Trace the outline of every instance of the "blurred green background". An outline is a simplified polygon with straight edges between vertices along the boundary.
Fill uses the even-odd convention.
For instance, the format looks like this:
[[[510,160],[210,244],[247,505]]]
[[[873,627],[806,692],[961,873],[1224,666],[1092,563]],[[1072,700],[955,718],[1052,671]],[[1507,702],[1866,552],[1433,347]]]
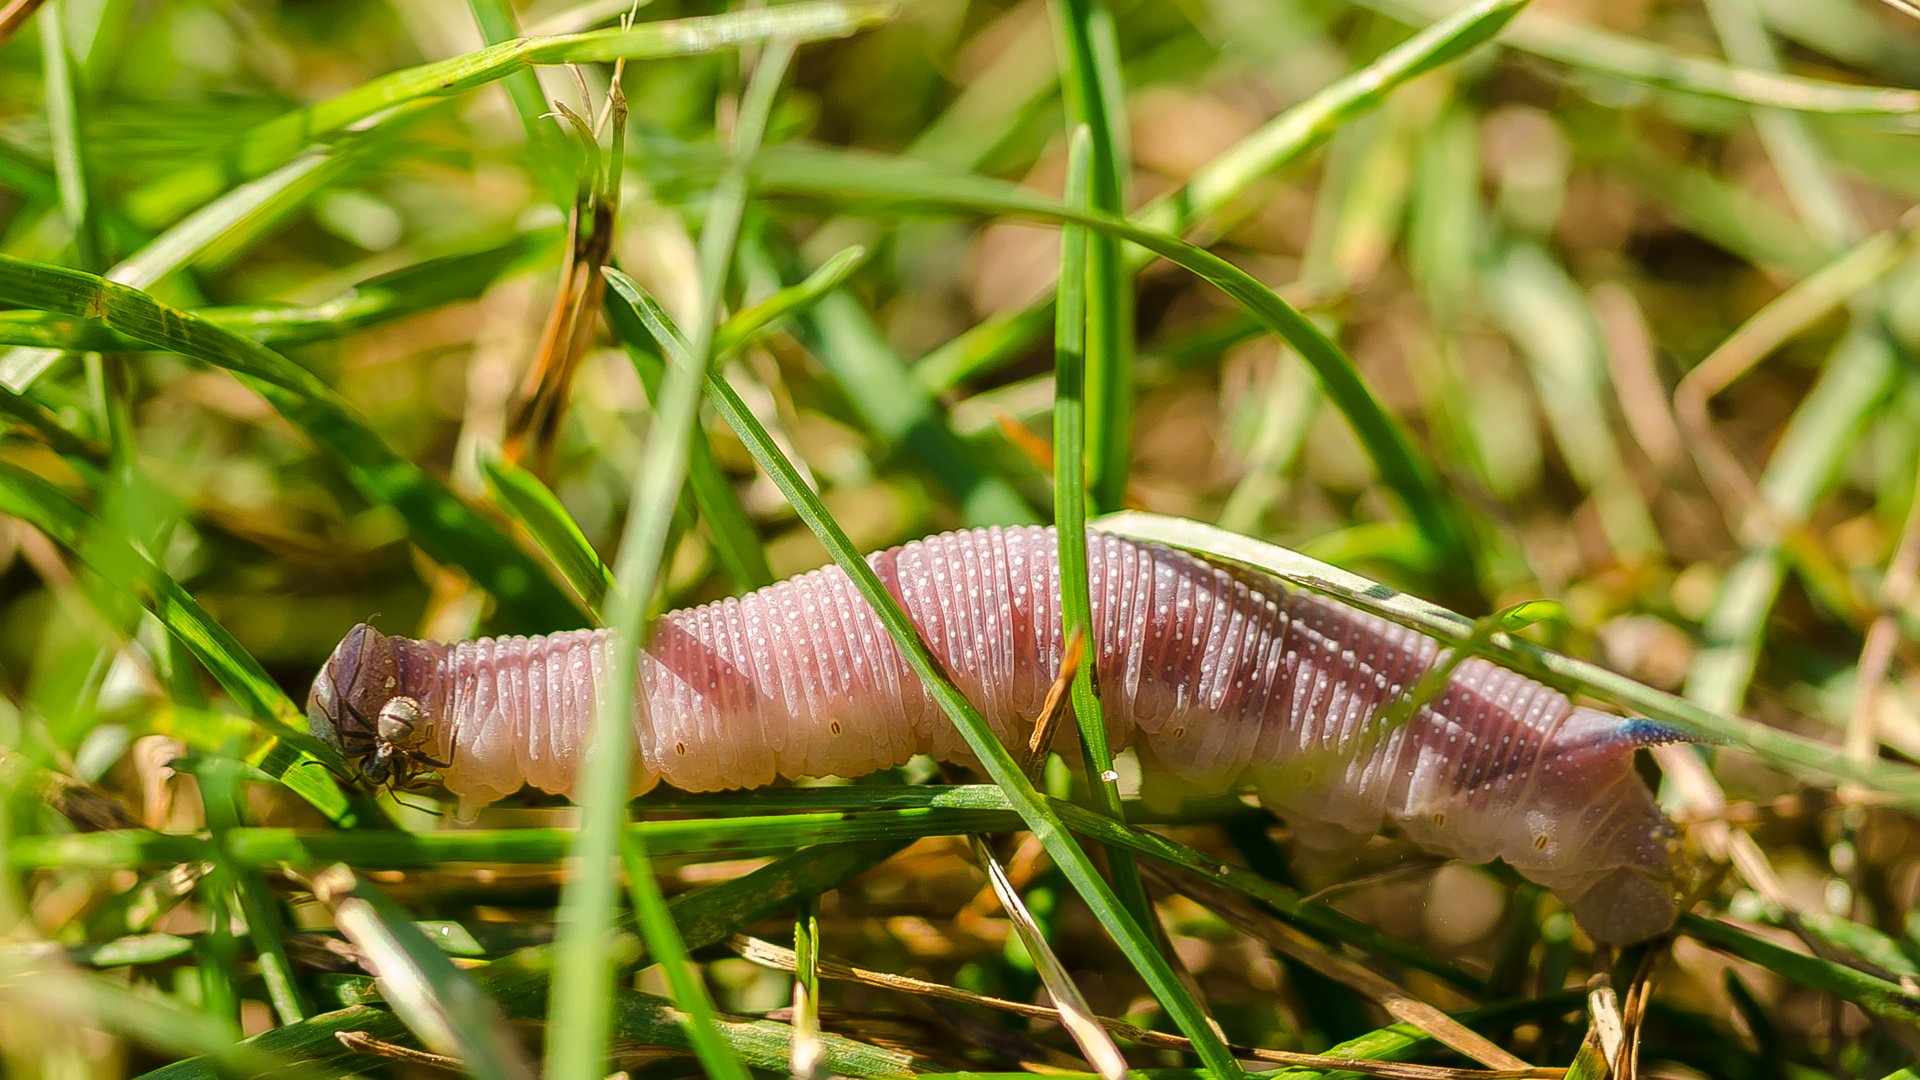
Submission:
[[[1500,35],[1411,77],[1393,48],[1454,9],[1446,0],[1116,0],[1105,120],[1127,211],[1203,245],[1299,309],[1350,358],[1374,406],[1399,420],[1465,529],[1453,551],[1439,544],[1303,357],[1213,286],[1163,260],[1117,278],[1125,406],[1094,417],[1095,512],[1132,505],[1279,542],[1477,616],[1537,597],[1565,605],[1540,639],[1703,705],[1848,747],[1858,761],[1920,759],[1920,525],[1920,274],[1908,209],[1920,194],[1920,20],[1871,0],[1535,0]],[[484,18],[508,18],[532,36],[612,27],[627,5],[418,0],[67,0],[42,6],[0,49],[0,252],[11,258],[0,294],[0,484],[45,481],[91,515],[73,537],[28,516],[0,518],[0,739],[11,761],[100,787],[148,826],[195,830],[209,822],[168,753],[238,756],[260,744],[245,701],[135,606],[141,591],[82,550],[139,550],[187,590],[296,704],[341,634],[375,615],[384,632],[442,639],[585,626],[589,616],[488,472],[540,372],[572,366],[550,454],[523,458],[612,566],[654,411],[632,358],[587,305],[578,349],[544,347],[578,182],[600,183],[617,143],[604,128],[591,152],[550,103],[593,118],[606,104],[611,64],[551,65],[323,123],[271,123],[403,69],[482,50]],[[866,254],[849,278],[736,349],[722,371],[863,551],[954,527],[1052,521],[1053,321],[1060,229],[1003,214],[1010,187],[940,187],[962,173],[1061,197],[1074,101],[1060,14],[1037,0],[914,0],[867,27],[856,18],[802,47],[767,124],[722,313],[745,311],[857,244]],[[1724,752],[1714,773],[1779,869],[1779,888],[1724,882],[1708,904],[1749,924],[1823,923],[1890,981],[1920,977],[1920,834],[1910,818]],[[608,256],[687,327],[701,307],[696,242],[757,45],[626,63],[627,126]],[[1697,1060],[1667,1031],[1671,1075],[1869,1075],[1917,1046],[1849,1005],[1681,941],[1665,1001],[1699,1019]],[[1514,882],[1458,867],[1345,894],[1345,910],[1544,993],[1564,983],[1567,922],[1503,931]],[[31,263],[108,275],[273,349],[334,390],[364,426],[313,419],[189,348],[158,352],[63,279],[60,303],[36,300]],[[1352,1023],[1303,1006],[1299,979],[1197,904],[1176,912],[1174,947],[1234,1011],[1234,1037],[1325,1045]],[[862,897],[862,949],[1012,993],[995,930],[933,924],[980,889],[975,876],[938,891],[894,869]],[[132,871],[14,869],[6,915],[18,938],[93,943]],[[824,565],[828,555],[723,422],[706,412],[700,428],[773,578]],[[688,503],[670,536],[660,604],[680,607],[742,590],[717,531]],[[37,1076],[138,1072],[118,1043],[41,1037],[0,1017],[9,1071]],[[730,960],[709,968],[725,1008],[764,1011],[785,994]],[[438,507],[379,492],[440,480],[474,510],[422,532]],[[262,824],[318,822],[283,791],[254,786],[247,815]],[[1561,1065],[1577,1043],[1551,1022],[1512,1042]],[[474,911],[414,877],[399,887],[421,914]],[[12,833],[66,835],[68,823],[16,798]],[[555,903],[550,869],[505,907],[532,921]],[[532,796],[482,825],[571,820]],[[642,26],[720,10],[656,0],[636,12]],[[1123,1013],[1130,990],[1088,991]]]

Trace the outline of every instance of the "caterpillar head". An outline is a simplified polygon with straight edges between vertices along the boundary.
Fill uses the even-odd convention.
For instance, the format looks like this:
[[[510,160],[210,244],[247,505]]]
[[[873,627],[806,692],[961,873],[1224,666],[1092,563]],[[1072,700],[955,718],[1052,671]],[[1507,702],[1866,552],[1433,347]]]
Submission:
[[[393,640],[363,623],[355,626],[343,639],[315,679],[306,707],[311,733],[340,752],[356,768],[360,778],[371,785],[409,786],[423,765],[446,767],[410,748],[423,718],[419,702],[399,692],[399,653]]]
[[[1513,817],[1500,854],[1522,874],[1553,889],[1596,941],[1626,945],[1665,932],[1676,918],[1682,886],[1692,867],[1683,856],[1675,830],[1633,768],[1633,753],[1639,747],[1691,739],[1688,733],[1649,721],[1626,719],[1579,707],[1553,734],[1538,762],[1532,797]]]

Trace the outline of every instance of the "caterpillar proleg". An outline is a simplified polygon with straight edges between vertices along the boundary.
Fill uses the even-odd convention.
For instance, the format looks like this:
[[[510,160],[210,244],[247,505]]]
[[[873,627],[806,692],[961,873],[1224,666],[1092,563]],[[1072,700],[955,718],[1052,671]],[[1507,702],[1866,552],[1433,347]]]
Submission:
[[[1137,750],[1147,792],[1223,791],[1248,782],[1310,849],[1350,849],[1390,824],[1428,851],[1481,863],[1498,857],[1561,897],[1595,939],[1625,944],[1664,931],[1674,920],[1680,863],[1674,831],[1631,766],[1634,748],[1685,737],[1660,725],[1575,706],[1559,691],[1476,657],[1456,665],[1447,684],[1401,725],[1379,720],[1446,652],[1432,639],[1326,598],[1286,590],[1277,580],[1226,571],[1184,552],[1092,531],[1087,536],[1094,623],[1092,650],[1113,747]],[[662,616],[642,659],[634,710],[636,795],[662,780],[689,791],[762,786],[782,777],[867,774],[927,752],[946,761],[971,761],[966,744],[929,697],[844,573],[830,566],[743,596]],[[470,808],[528,786],[573,794],[606,661],[604,630],[440,643],[385,636],[362,623],[347,634],[317,678],[307,706],[314,733],[356,759],[368,780],[405,779],[426,764]],[[945,533],[868,557],[939,660],[1008,746],[1024,746],[1064,653],[1054,532],[1038,527]]]

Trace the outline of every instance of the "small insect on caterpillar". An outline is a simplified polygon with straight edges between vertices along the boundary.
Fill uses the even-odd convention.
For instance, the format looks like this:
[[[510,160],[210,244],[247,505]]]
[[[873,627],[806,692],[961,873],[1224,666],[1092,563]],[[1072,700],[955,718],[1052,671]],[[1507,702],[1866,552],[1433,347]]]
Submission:
[[[1577,707],[1556,690],[1475,657],[1456,665],[1447,683],[1401,724],[1382,722],[1425,672],[1449,656],[1433,639],[1331,600],[1286,590],[1277,579],[1227,571],[1180,551],[1090,531],[1087,538],[1099,684],[1113,746],[1136,748],[1148,794],[1227,790],[1249,781],[1309,849],[1351,850],[1389,824],[1430,852],[1480,863],[1499,857],[1561,897],[1596,939],[1624,944],[1664,931],[1674,920],[1679,862],[1674,831],[1631,766],[1636,747],[1685,737],[1661,726]],[[783,776],[858,775],[902,764],[918,752],[969,763],[973,757],[844,573],[830,566],[744,596],[662,616],[642,659],[634,708],[636,795],[663,780],[688,791],[761,786]],[[307,708],[315,733],[356,759],[367,780],[405,783],[428,764],[469,809],[527,786],[573,794],[606,664],[604,630],[442,643],[387,637],[362,624],[347,634],[317,678]],[[1055,535],[1050,528],[990,529],[937,535],[868,557],[937,658],[1008,746],[1024,746],[1063,657]]]

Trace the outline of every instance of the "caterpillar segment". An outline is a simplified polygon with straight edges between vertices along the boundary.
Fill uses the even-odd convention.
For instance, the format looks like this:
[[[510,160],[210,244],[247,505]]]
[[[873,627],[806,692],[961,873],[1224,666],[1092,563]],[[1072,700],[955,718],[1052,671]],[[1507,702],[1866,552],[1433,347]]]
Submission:
[[[1087,535],[1097,671],[1112,746],[1135,748],[1150,799],[1251,786],[1311,850],[1348,851],[1389,825],[1429,852],[1481,863],[1499,858],[1560,896],[1595,939],[1621,944],[1657,935],[1673,923],[1684,866],[1670,825],[1631,766],[1635,748],[1685,737],[1659,725],[1575,706],[1559,691],[1475,657],[1457,664],[1441,691],[1397,725],[1390,706],[1451,653],[1432,639],[1334,601],[1285,589],[1277,580],[1224,570],[1183,552],[1091,531]],[[663,615],[642,658],[633,709],[635,795],[663,781],[688,791],[764,786],[782,776],[859,775],[902,764],[917,753],[972,764],[972,756],[843,572],[830,566],[737,598]],[[607,664],[605,630],[441,643],[385,636],[363,624],[347,634],[316,680],[307,708],[314,732],[362,763],[379,753],[380,777],[405,783],[430,767],[469,811],[528,785],[573,796]],[[1035,527],[946,533],[868,556],[938,659],[1009,747],[1024,747],[1064,653],[1054,531]]]

